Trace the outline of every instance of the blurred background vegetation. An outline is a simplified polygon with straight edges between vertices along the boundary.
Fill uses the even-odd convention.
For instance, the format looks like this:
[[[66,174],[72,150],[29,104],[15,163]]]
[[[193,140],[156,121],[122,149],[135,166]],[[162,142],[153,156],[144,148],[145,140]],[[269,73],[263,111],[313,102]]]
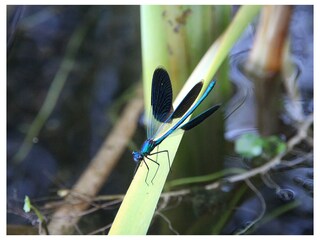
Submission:
[[[25,195],[38,207],[48,222],[56,208],[52,205],[64,199],[56,193],[62,189],[70,189],[95,155],[117,121],[128,99],[132,98],[136,83],[141,82],[143,74],[140,11],[140,6],[7,6],[7,214],[8,234],[37,234],[37,216],[32,213],[25,213],[22,208]],[[265,203],[264,217],[245,233],[252,234],[313,234],[313,150],[309,141],[304,141],[288,160],[304,159],[293,167],[279,166],[261,178],[256,177],[253,181],[258,193],[243,181],[236,184],[225,182],[216,190],[206,191],[200,186],[190,187],[192,194],[175,198],[155,216],[147,234],[234,234],[244,229],[258,217]],[[229,54],[229,59],[224,63],[216,77],[219,85],[205,107],[213,102],[228,103],[231,111],[244,96],[247,102],[224,122],[222,113],[207,121],[184,137],[168,179],[167,191],[172,190],[170,181],[175,179],[217,173],[233,168],[251,168],[261,165],[261,159],[248,160],[234,153],[232,141],[243,133],[258,131],[255,118],[254,98],[245,91],[253,88],[243,69],[252,48],[259,21],[259,17],[248,28]],[[281,93],[276,100],[283,102],[283,111],[277,117],[280,127],[275,133],[285,141],[296,133],[295,122],[313,112],[313,6],[293,6],[288,33],[289,41],[286,46],[289,53],[287,68],[299,92],[297,100],[302,107],[304,113],[294,115],[287,94]],[[193,54],[184,65],[183,58],[179,63],[184,66],[175,68],[172,63],[158,63],[171,70],[175,96],[206,50],[227,27],[238,8],[230,6],[184,6],[176,9],[168,7],[164,17],[169,22],[176,10],[183,18],[172,18],[180,24],[170,29],[181,31],[198,44],[186,43],[173,45],[178,39],[173,39],[171,47],[175,50],[182,46]],[[131,151],[137,149],[146,138],[141,114],[141,122],[135,135],[100,191],[99,197],[125,193],[132,179],[135,164],[132,160]],[[84,215],[74,229],[74,234],[107,233],[109,227],[97,232],[93,231],[112,223],[119,205],[115,204],[110,207],[97,207],[96,211]],[[201,20],[183,30],[185,18],[201,16]],[[162,34],[166,26],[154,28],[154,37]],[[209,31],[199,37],[200,27]],[[99,200],[94,204],[103,204],[105,200]],[[177,73],[176,69],[183,69],[183,73]],[[230,141],[221,141],[224,137]],[[171,40],[170,33],[166,33]]]

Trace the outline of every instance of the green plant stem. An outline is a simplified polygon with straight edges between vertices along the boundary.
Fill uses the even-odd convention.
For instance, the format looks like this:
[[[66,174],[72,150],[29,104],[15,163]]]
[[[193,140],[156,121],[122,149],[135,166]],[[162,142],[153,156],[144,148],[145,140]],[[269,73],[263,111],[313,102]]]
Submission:
[[[163,6],[146,5],[140,7],[141,29],[142,58],[143,76],[144,97],[145,109],[145,113],[148,114],[149,112],[149,99],[151,99],[151,92],[152,76],[154,69],[160,66],[164,67],[165,69],[169,69],[169,60],[167,52],[167,48],[165,44],[166,40],[164,33],[165,31],[165,26],[163,22],[163,13],[164,9]]]
[[[239,168],[228,168],[230,169],[225,169],[218,172],[206,175],[200,176],[191,177],[187,178],[183,178],[174,180],[171,181],[166,184],[165,188],[170,188],[179,186],[184,185],[191,184],[202,183],[206,182],[213,181],[220,178],[230,174],[237,174],[246,172],[246,170]]]
[[[158,154],[157,156],[160,166],[153,184],[149,180],[154,176],[156,169],[155,164],[148,162],[149,172],[144,164],[139,167],[122,203],[111,228],[109,232],[110,235],[142,235],[146,234],[155,211],[158,201],[169,171],[168,161],[166,154]],[[175,104],[183,98],[191,87],[201,79],[205,80],[205,89],[222,63],[227,56],[230,50],[243,31],[258,13],[261,8],[258,6],[242,6],[232,23],[218,43],[213,44],[201,60],[176,99]],[[157,150],[168,150],[170,154],[171,165],[177,150],[183,134],[171,137],[168,139],[164,140]],[[149,13],[147,14],[143,5],[141,11],[142,33],[144,30],[144,26],[146,18],[146,16],[151,17]],[[150,183],[147,185],[145,181],[147,173],[149,177],[146,181]],[[150,100],[150,93],[145,97]],[[160,16],[152,16],[157,19]],[[159,31],[156,27],[153,31]],[[147,71],[152,71],[155,69],[151,69]]]
[[[35,119],[32,123],[24,139],[22,144],[17,152],[13,158],[16,164],[20,163],[27,155],[31,149],[33,145],[33,141],[37,136],[52,112],[55,106],[66,81],[71,71],[74,67],[75,63],[75,57],[88,30],[90,25],[86,20],[84,24],[80,25],[74,32],[69,41],[66,48],[66,52],[59,69],[54,78],[51,84],[46,97]]]
[[[31,204],[31,209],[34,211],[38,218],[40,226],[43,227],[46,234],[49,235],[49,231],[47,225],[47,223],[43,216],[37,208],[32,205]]]
[[[231,215],[237,203],[238,203],[245,192],[248,186],[244,185],[232,196],[232,198],[228,205],[227,210],[227,211],[223,213],[218,221],[214,226],[213,231],[212,229],[212,234],[219,234],[225,225],[227,221]]]
[[[47,235],[49,235],[49,233],[46,221],[42,214],[41,213],[31,202],[30,198],[27,196],[25,196],[24,205],[23,210],[28,213],[32,210],[36,215],[38,219],[39,225],[41,227],[43,227],[46,234]],[[39,228],[39,232],[41,232],[41,228]]]
[[[250,234],[254,232],[259,226],[261,226],[274,219],[298,207],[302,203],[298,200],[296,200],[281,206],[275,209],[264,217],[251,228],[246,232],[246,234]]]

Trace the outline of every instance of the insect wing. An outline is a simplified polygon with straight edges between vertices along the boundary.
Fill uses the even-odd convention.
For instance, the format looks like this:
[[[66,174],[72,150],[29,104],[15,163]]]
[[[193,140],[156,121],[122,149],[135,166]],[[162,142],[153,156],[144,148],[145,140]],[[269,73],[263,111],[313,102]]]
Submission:
[[[166,70],[161,68],[157,68],[154,72],[152,80],[151,101],[151,109],[147,121],[147,137],[152,138],[159,129],[163,123],[168,121],[168,117],[171,115],[173,107],[172,106],[172,87],[169,75]]]
[[[203,84],[203,82],[201,81],[194,86],[184,98],[174,111],[171,117],[172,119],[175,118],[179,118],[183,116],[190,108],[193,104],[194,102],[197,98],[202,88]]]
[[[198,125],[207,118],[211,115],[216,111],[219,109],[220,105],[216,105],[208,109],[204,112],[200,114],[194,118],[192,119],[188,122],[182,125],[180,128],[181,129],[186,131],[191,129],[197,126]]]
[[[155,119],[160,122],[165,122],[169,116],[172,111],[172,87],[169,75],[168,75],[167,71],[161,68],[157,68],[153,74],[152,85],[151,100],[152,114]]]

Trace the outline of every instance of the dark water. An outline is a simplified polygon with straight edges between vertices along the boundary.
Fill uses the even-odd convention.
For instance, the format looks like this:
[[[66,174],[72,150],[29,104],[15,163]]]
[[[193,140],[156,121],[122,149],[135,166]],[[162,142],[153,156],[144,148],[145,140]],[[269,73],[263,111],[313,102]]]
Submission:
[[[134,83],[141,79],[141,55],[139,6],[8,6],[7,32],[7,194],[8,224],[35,224],[36,217],[28,217],[21,213],[24,196],[27,195],[32,199],[44,197],[56,198],[55,191],[61,188],[70,188],[78,178],[98,149],[112,127],[111,112],[114,102]],[[291,210],[270,218],[247,233],[256,234],[313,234],[313,156],[307,162],[293,169],[279,168],[270,173],[275,184],[267,185],[258,180],[253,181],[266,201],[266,214],[271,213],[276,214],[275,210],[286,204],[293,204]],[[56,105],[34,143],[30,152],[20,164],[14,164],[12,158],[19,148],[28,129],[39,110],[47,94],[51,83],[63,60],[68,42],[76,28],[90,24],[75,57],[75,66],[69,74]],[[293,59],[300,72],[298,82],[302,95],[303,104],[305,113],[313,112],[313,6],[295,7],[290,30]],[[246,58],[252,46],[255,30],[255,26],[249,26],[230,54],[230,77],[238,89],[231,105],[247,93],[246,103],[228,119],[225,133],[226,139],[234,139],[242,132],[256,132],[256,124],[254,116],[254,98],[252,94],[252,84],[241,72],[239,67]],[[261,211],[261,203],[254,193],[246,191],[240,205],[235,207],[233,213],[221,231],[222,234],[233,234],[252,222]],[[236,188],[227,184],[214,194],[200,193],[193,199],[185,199],[186,203],[191,210],[193,204],[193,214],[203,219],[203,226],[211,222],[207,209],[225,206],[224,199],[232,199],[229,194]],[[128,148],[119,164],[114,170],[100,194],[113,194],[124,193],[130,183],[135,163],[126,161],[132,157]],[[82,219],[79,225],[84,232],[89,232],[112,222],[117,209],[99,211]],[[172,234],[173,231],[165,229],[158,217],[150,228],[149,234]],[[245,165],[228,158],[225,163],[226,167]],[[195,234],[189,229],[183,229],[179,234]],[[134,140],[142,143],[143,137]],[[209,232],[197,234],[211,234]]]
[[[111,127],[110,110],[117,98],[134,83],[140,80],[141,68],[139,6],[79,6],[9,6],[8,11],[8,68],[7,91],[8,95],[7,140],[7,162],[8,206],[10,212],[22,207],[24,196],[28,195],[31,199],[47,196],[55,196],[55,191],[61,188],[70,188],[78,178],[96,152],[107,135]],[[90,25],[75,56],[75,66],[69,74],[52,113],[37,137],[37,143],[33,144],[32,150],[20,164],[14,164],[12,158],[21,144],[28,128],[38,112],[45,98],[51,83],[64,57],[67,45],[73,33],[78,27],[86,27],[86,23]],[[124,193],[132,176],[134,163],[124,161],[123,165],[110,176],[110,183],[106,184],[104,193]],[[8,223],[28,223],[30,221],[13,214],[8,214]],[[109,221],[113,219],[112,214]]]
[[[299,202],[298,206],[287,212],[266,222],[261,226],[258,225],[251,233],[256,234],[313,234],[313,155],[307,158],[307,162],[299,166],[287,169],[279,167],[281,171],[275,170],[270,173],[273,184],[268,185],[256,183],[267,205],[266,211],[266,215],[285,204],[291,203],[295,201]],[[246,95],[246,100],[240,110],[233,113],[227,121],[225,136],[228,139],[234,139],[243,133],[256,133],[257,129],[255,116],[254,89],[253,83],[242,73],[241,68],[247,57],[252,46],[256,29],[250,25],[230,53],[230,77],[239,90],[230,102],[230,108]],[[299,75],[296,80],[300,89],[303,109],[304,114],[309,114],[313,112],[313,6],[300,6],[294,8],[290,28],[290,33],[292,61],[297,67]],[[262,210],[261,203],[255,195],[244,201],[226,227],[223,231],[224,234],[235,233],[253,221]],[[294,115],[287,112],[282,117],[282,121],[287,124],[292,124]],[[233,167],[239,164],[232,160],[226,160],[227,167]],[[285,126],[280,131],[285,131]],[[285,106],[289,112],[288,105]],[[289,160],[294,160],[294,157]]]

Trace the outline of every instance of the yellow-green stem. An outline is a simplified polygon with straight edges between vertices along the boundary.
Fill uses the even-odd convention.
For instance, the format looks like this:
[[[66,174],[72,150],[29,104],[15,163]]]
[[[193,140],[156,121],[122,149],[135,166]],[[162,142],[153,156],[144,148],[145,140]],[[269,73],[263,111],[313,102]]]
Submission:
[[[169,171],[166,154],[158,154],[158,161],[161,165],[152,185],[150,181],[156,170],[155,164],[149,163],[150,172],[148,173],[149,179],[148,178],[149,186],[145,182],[145,178],[147,173],[147,169],[145,165],[140,166],[128,190],[111,228],[109,234],[112,235],[142,235],[146,234],[155,211],[158,201]],[[191,87],[201,79],[205,80],[205,88],[209,83],[216,72],[228,54],[230,50],[248,24],[250,23],[260,10],[260,6],[242,6],[232,23],[222,37],[210,47],[193,72],[179,94],[175,101],[175,107],[177,102],[181,101]],[[171,164],[173,160],[182,137],[182,133],[165,140],[159,147],[158,151],[164,150],[168,150],[170,154]],[[144,29],[144,21],[150,20],[150,13],[148,13],[149,5],[141,7],[142,37]],[[144,76],[150,77],[154,69],[148,69]],[[146,98],[150,100],[150,93],[147,93]],[[149,44],[147,49],[152,50],[152,48]],[[156,27],[153,31],[159,31]],[[159,18],[159,16],[152,16],[155,18]]]

